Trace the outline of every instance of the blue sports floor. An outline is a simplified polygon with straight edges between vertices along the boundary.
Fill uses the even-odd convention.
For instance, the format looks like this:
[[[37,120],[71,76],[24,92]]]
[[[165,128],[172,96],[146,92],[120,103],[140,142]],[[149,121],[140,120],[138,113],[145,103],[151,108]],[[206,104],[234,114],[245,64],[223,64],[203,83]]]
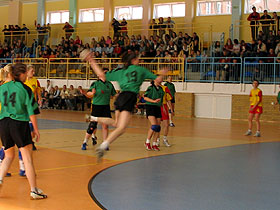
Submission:
[[[89,189],[94,200],[98,202],[100,206],[105,209],[124,210],[145,210],[149,209],[156,210],[170,209],[177,210],[185,209],[202,210],[235,210],[239,209],[250,210],[275,210],[280,209],[280,142],[275,143],[261,143],[235,146],[176,154],[141,159],[120,164],[107,169],[96,175],[91,181],[89,185]]]

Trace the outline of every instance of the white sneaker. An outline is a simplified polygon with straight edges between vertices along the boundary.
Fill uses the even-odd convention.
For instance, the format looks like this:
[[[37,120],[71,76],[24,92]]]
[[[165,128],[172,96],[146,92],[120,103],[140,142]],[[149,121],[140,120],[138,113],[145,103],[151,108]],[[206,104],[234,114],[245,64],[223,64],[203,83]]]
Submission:
[[[171,146],[168,141],[167,139],[165,140],[163,140],[163,142],[166,147],[170,147]]]
[[[36,200],[43,199],[47,198],[47,195],[43,193],[43,191],[39,189],[36,189],[36,191],[31,191],[30,194],[30,199],[32,200]]]
[[[261,135],[259,131],[257,131],[254,136],[255,137],[261,137]]]
[[[105,151],[105,150],[101,148],[100,149],[100,145],[96,150],[97,160],[98,163],[100,163],[102,159],[103,155],[104,157]]]
[[[156,146],[159,147],[160,147],[160,140],[159,138],[156,142]]]
[[[252,131],[249,130],[243,135],[248,136],[252,135]]]

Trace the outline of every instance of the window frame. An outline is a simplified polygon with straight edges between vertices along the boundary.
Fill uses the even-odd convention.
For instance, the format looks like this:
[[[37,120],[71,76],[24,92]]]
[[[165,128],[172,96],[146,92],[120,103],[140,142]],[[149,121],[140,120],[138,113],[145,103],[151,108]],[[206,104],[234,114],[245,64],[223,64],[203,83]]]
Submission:
[[[143,6],[141,5],[132,5],[128,6],[116,6],[114,9],[114,18],[119,21],[123,19],[122,18],[120,19],[118,18],[119,14],[118,10],[123,8],[127,8],[129,9],[129,13],[127,18],[124,19],[129,20],[141,20],[143,17]],[[133,16],[132,14],[133,8],[138,8],[138,7],[142,8],[142,17],[138,19],[134,19],[132,18]]]
[[[79,23],[84,23],[99,22],[103,22],[104,20],[104,8],[87,8],[85,9],[80,9],[79,12]],[[93,13],[93,21],[83,21],[82,19],[83,15],[82,13],[86,11],[92,11]],[[103,20],[96,20],[95,13],[97,10],[103,10]]]
[[[68,10],[60,10],[56,11],[48,11],[46,17],[46,21],[47,25],[48,23],[53,25],[58,24],[64,24],[65,22],[69,22],[70,17],[69,18],[67,21],[62,21],[62,13],[67,13],[68,11],[69,17],[70,15],[70,11]],[[51,14],[52,14],[55,13],[60,13],[60,22],[58,23],[53,23],[49,22],[51,21]]]
[[[163,18],[171,17],[172,18],[176,18],[185,17],[186,13],[186,9],[185,12],[185,14],[181,16],[174,16],[173,13],[174,13],[173,10],[173,5],[182,5],[180,4],[184,5],[184,9],[186,7],[186,3],[184,2],[174,2],[170,3],[162,3],[154,4],[153,11],[153,18],[155,19],[157,19],[163,16],[158,16],[157,12],[158,13],[157,5],[158,6],[165,6],[165,5],[169,6],[170,12],[170,16],[164,16]]]
[[[231,15],[232,15],[232,0],[197,0],[196,3],[196,16],[200,17],[211,16]],[[218,13],[218,3],[221,3],[221,12],[222,12],[223,8],[223,2],[230,3],[231,12],[227,13]],[[209,6],[207,7],[210,8],[210,14],[201,14],[200,9],[200,4],[204,4],[203,3]],[[212,6],[214,7],[214,13],[212,14],[211,15]],[[225,12],[228,10],[226,8]],[[212,5],[213,3],[215,5]],[[228,8],[228,5],[227,6]]]
[[[249,4],[249,0],[245,0],[244,3],[244,14],[248,14],[252,13],[252,7],[256,5],[251,5]],[[262,0],[263,2],[263,7],[264,7],[262,11],[258,11],[258,7],[257,10],[258,13],[263,13],[263,10],[267,10],[269,14],[270,13],[275,12],[280,12],[280,8],[279,10],[276,10],[270,11],[268,7],[268,0]]]

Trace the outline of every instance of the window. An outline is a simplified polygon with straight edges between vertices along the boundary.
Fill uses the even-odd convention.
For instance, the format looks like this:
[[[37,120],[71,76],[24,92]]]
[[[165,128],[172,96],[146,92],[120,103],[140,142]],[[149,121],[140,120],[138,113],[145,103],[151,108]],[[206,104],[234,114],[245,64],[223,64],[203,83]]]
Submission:
[[[81,9],[79,13],[79,21],[80,23],[87,22],[91,22],[104,21],[104,9],[99,8],[96,8],[92,9]]]
[[[143,15],[143,8],[140,6],[128,6],[126,7],[115,7],[115,13],[114,17],[118,20],[122,20],[124,17],[126,20],[141,19],[142,19]]]
[[[54,24],[61,24],[67,22],[69,22],[69,11],[53,11],[51,12],[47,12],[47,23]]]
[[[268,12],[280,11],[280,0],[245,0],[245,11],[243,12],[247,13],[247,14],[252,12],[252,7],[255,6],[257,10],[257,12],[263,12],[263,10],[268,10]]]
[[[153,18],[166,17],[184,17],[185,15],[185,3],[169,3],[167,4],[155,4],[154,7],[154,11]]]
[[[197,16],[217,15],[225,15],[230,14],[232,13],[231,9],[232,5],[231,0],[198,0],[197,3]]]

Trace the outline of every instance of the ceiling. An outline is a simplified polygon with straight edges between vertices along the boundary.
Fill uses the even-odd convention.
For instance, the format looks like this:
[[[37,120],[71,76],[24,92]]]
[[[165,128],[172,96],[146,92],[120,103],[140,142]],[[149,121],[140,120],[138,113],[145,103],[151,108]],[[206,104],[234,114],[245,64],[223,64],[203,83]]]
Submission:
[[[14,0],[0,0],[0,6],[5,6],[9,5],[9,2]],[[19,0],[23,3],[33,3],[37,2],[37,0]],[[61,1],[59,0],[46,0],[46,2],[55,1]]]

